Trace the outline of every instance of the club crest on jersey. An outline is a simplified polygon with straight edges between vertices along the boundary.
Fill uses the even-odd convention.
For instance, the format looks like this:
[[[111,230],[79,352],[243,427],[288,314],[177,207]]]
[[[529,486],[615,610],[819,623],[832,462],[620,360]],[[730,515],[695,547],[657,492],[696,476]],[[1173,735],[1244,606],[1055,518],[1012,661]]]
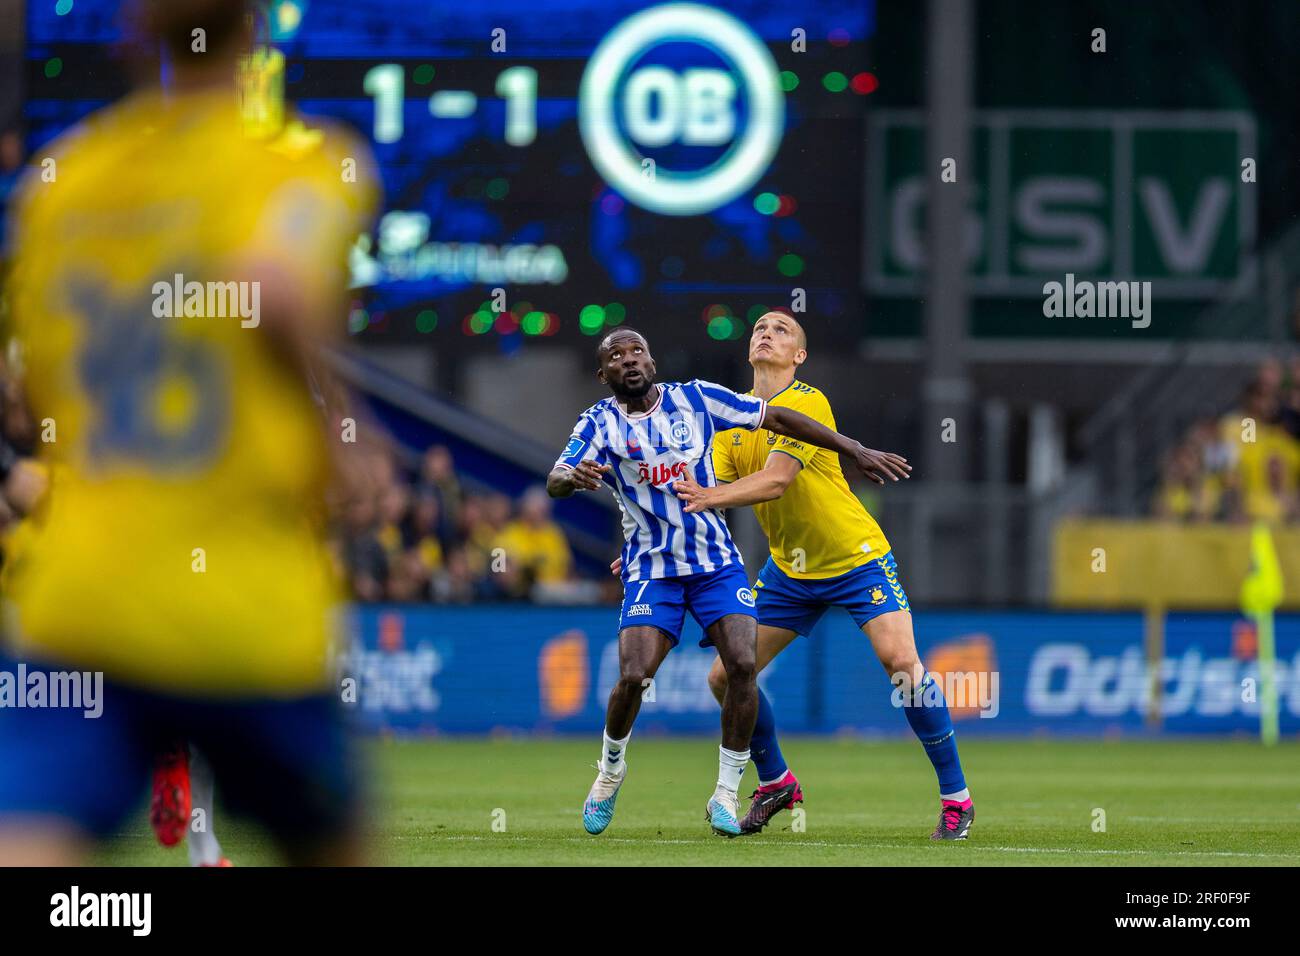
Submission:
[[[688,467],[687,462],[680,462],[670,465],[659,463],[652,466],[643,461],[638,464],[638,484],[648,483],[658,486],[686,476]]]
[[[673,443],[679,448],[684,448],[690,445],[694,436],[694,430],[689,420],[683,418],[673,422],[670,429],[670,437]]]
[[[753,592],[747,587],[742,587],[737,590],[736,595],[739,601],[744,605],[751,608],[755,607],[755,598]]]
[[[885,603],[886,599],[883,589],[879,586],[873,586],[870,591],[870,599],[873,606],[877,606]]]

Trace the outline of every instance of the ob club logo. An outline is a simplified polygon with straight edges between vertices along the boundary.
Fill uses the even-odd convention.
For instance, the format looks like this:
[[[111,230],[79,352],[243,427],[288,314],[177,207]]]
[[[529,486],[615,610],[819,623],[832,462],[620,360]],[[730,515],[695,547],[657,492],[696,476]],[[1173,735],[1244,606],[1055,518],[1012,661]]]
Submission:
[[[579,125],[587,151],[600,175],[631,202],[664,215],[692,215],[708,212],[733,200],[760,179],[774,157],[784,129],[785,104],[776,63],[760,39],[739,20],[720,10],[694,3],[669,3],[638,12],[615,27],[596,49],[583,76],[579,96]],[[648,175],[644,164],[649,154],[670,148],[673,152]],[[709,158],[703,164],[688,159],[701,155]],[[675,68],[684,58],[692,65]]]

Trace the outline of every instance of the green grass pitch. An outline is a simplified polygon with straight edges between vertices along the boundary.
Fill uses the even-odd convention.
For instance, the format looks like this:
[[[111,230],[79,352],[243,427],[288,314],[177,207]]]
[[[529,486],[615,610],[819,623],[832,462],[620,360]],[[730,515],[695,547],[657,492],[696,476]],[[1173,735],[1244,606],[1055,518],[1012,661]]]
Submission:
[[[1249,739],[1206,741],[962,741],[961,754],[978,812],[969,841],[936,845],[928,840],[938,809],[933,772],[916,742],[790,737],[782,745],[806,792],[803,832],[792,831],[792,814],[782,813],[762,835],[729,841],[710,834],[703,809],[717,776],[717,742],[706,738],[632,738],[628,774],[612,825],[602,836],[590,837],[581,828],[580,808],[593,776],[600,737],[587,740],[404,740],[375,742],[369,749],[375,795],[369,843],[376,863],[400,865],[1007,865],[1158,865],[1300,865],[1300,743],[1289,741],[1270,751]],[[154,843],[143,808],[125,833],[101,849],[95,862],[110,865],[184,865],[184,849],[164,850]],[[223,815],[218,807],[215,832],[237,866],[274,863],[274,856],[263,834]],[[746,774],[743,797],[754,784],[752,764]],[[1104,833],[1093,828],[1104,810]]]

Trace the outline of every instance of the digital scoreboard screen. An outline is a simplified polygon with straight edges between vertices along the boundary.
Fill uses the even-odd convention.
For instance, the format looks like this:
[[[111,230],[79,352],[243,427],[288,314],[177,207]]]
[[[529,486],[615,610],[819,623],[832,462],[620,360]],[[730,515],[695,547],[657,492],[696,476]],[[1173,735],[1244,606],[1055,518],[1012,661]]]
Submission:
[[[280,0],[268,6],[264,49],[247,71],[246,102],[274,121],[284,101],[306,114],[341,118],[369,138],[383,177],[384,207],[373,233],[359,237],[350,264],[358,304],[348,321],[355,336],[393,338],[488,336],[516,345],[529,336],[580,337],[628,320],[683,344],[740,338],[763,308],[801,303],[820,340],[854,341],[863,331],[861,250],[866,108],[876,82],[864,46],[875,25],[871,3],[830,0],[807,10],[764,0],[726,4],[598,2]],[[27,142],[32,154],[66,127],[127,89],[124,73],[112,58],[118,4],[104,0],[28,3]]]

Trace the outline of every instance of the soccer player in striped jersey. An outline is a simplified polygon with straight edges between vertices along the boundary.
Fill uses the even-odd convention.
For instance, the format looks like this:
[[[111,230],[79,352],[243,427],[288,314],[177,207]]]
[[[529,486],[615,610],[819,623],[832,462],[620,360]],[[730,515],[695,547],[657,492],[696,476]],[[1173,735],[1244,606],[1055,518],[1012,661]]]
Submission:
[[[619,626],[620,675],[609,697],[601,761],[583,810],[584,827],[590,834],[602,833],[612,819],[617,794],[626,775],[625,751],[644,691],[677,640],[688,609],[705,633],[700,646],[715,646],[728,678],[723,700],[719,779],[705,810],[714,833],[728,837],[740,834],[737,790],[750,755],[749,742],[758,709],[754,601],[739,552],[720,513],[709,508],[686,511],[674,493],[674,484],[685,479],[701,485],[715,484],[711,448],[715,434],[729,429],[762,429],[852,457],[860,470],[880,481],[907,476],[908,464],[897,456],[869,449],[799,412],[702,381],[655,384],[655,364],[644,336],[629,328],[619,328],[599,343],[597,377],[613,394],[584,412],[548,479],[548,492],[555,498],[608,485],[620,505],[625,542],[621,557],[624,597]]]
[[[776,430],[749,433],[735,430],[717,433],[713,445],[714,483],[689,475],[675,485],[686,515],[751,504],[770,544],[770,557],[755,583],[758,622],[756,667],[759,672],[799,634],[808,635],[828,607],[844,607],[864,632],[899,693],[905,717],[922,744],[938,776],[941,809],[932,840],[965,840],[975,814],[962,770],[949,711],[937,682],[923,667],[915,645],[909,604],[888,542],[879,525],[850,490],[836,456]],[[806,335],[796,319],[783,313],[768,312],[755,324],[748,351],[755,378],[751,395],[775,407],[798,409],[833,430],[836,422],[825,395],[794,377],[807,357]],[[780,753],[771,704],[760,691],[752,748],[760,783],[741,828],[746,833],[759,832],[776,813],[802,800],[802,789]],[[729,694],[730,674],[716,661],[708,681],[720,702]]]

